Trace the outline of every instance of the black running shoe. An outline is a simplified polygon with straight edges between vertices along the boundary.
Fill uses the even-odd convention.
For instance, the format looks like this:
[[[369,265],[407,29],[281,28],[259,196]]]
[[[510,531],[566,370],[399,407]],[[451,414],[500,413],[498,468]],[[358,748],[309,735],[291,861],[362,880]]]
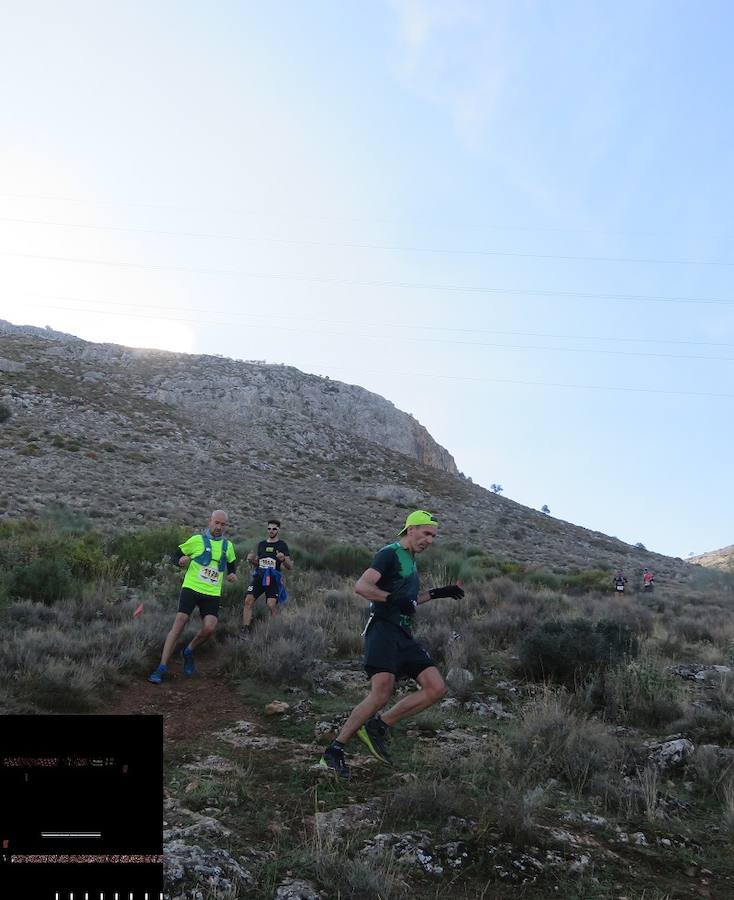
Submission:
[[[334,770],[342,779],[349,779],[349,768],[345,759],[345,755],[343,750],[330,745],[324,752],[322,757],[319,762],[320,767]]]
[[[357,731],[357,735],[377,759],[390,766],[394,764],[387,747],[390,740],[389,729],[377,716],[369,720]]]

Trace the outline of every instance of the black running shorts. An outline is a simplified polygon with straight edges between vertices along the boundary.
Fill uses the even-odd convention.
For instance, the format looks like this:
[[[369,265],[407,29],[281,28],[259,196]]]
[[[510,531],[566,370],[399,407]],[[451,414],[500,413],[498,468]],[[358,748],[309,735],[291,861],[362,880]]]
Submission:
[[[262,582],[262,578],[257,578],[253,579],[247,589],[246,596],[253,596],[257,600],[264,592],[267,599],[278,599],[279,589],[275,579],[271,576],[269,585],[265,586]]]
[[[398,679],[409,678],[416,679],[421,672],[435,664],[427,651],[421,647],[415,639],[411,637],[399,627],[389,622],[374,619],[370,624],[364,637],[364,668],[369,678],[378,673],[385,672],[393,674]]]
[[[181,589],[178,611],[190,616],[193,612],[194,608],[198,606],[201,618],[203,618],[208,615],[212,615],[219,618],[220,597],[203,594],[186,587]]]

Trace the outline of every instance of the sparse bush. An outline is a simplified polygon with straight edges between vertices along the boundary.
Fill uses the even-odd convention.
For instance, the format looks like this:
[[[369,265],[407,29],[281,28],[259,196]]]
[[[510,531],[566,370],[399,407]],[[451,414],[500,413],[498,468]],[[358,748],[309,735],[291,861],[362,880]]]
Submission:
[[[727,713],[734,713],[734,676],[730,673],[723,676],[719,681],[715,692],[712,698],[712,703],[715,708]]]
[[[609,660],[614,661],[626,658],[636,658],[639,654],[640,648],[638,639],[628,624],[618,620],[602,619],[596,623],[594,629],[596,634],[603,639],[606,646],[606,654]]]
[[[487,613],[480,617],[472,619],[468,624],[472,631],[484,647],[495,649],[505,649],[513,644],[518,638],[522,634],[532,626],[534,619],[530,613],[513,609],[502,609]]]
[[[518,594],[518,587],[509,577],[501,577],[493,580],[489,586],[490,599],[495,603],[509,602]]]
[[[674,635],[681,639],[692,643],[707,642],[713,642],[714,635],[708,622],[700,617],[684,616],[677,616],[670,621],[670,627]]]
[[[516,755],[518,765],[526,777],[542,781],[552,777],[561,777],[579,797],[586,792],[593,777],[618,765],[622,756],[621,747],[616,737],[608,732],[602,723],[593,719],[582,718],[573,712],[568,698],[547,691],[529,703],[523,711],[520,723],[510,740]]]
[[[496,827],[501,838],[519,847],[527,846],[538,839],[537,814],[542,807],[545,794],[543,790],[529,790],[523,785],[504,780],[500,785],[493,802],[492,810],[485,817],[484,828],[491,824]]]
[[[335,885],[339,885],[339,896],[347,900],[373,900],[378,897],[387,900],[397,900],[409,894],[408,886],[400,876],[396,862],[388,855],[367,860],[358,856],[350,858],[341,847],[321,846],[314,852],[312,865],[306,864],[306,871],[310,870],[319,883],[332,890]]]
[[[624,625],[632,635],[638,638],[648,638],[653,634],[654,626],[654,618],[652,612],[648,609],[632,603],[622,601],[616,603],[610,611],[608,621]]]
[[[46,657],[38,659],[33,668],[19,675],[23,682],[23,697],[37,708],[62,713],[88,713],[94,708],[96,701],[95,691],[98,686],[103,661],[99,659],[92,659],[81,663],[73,660]]]
[[[731,837],[734,837],[734,780],[730,780],[724,785],[722,803],[722,825],[727,834]]]
[[[447,649],[451,641],[452,629],[448,622],[440,618],[421,617],[416,627],[416,637],[426,649],[437,664],[441,665],[446,662]]]
[[[269,683],[289,683],[307,680],[326,649],[326,638],[323,629],[308,621],[306,616],[297,614],[290,617],[278,616],[255,630],[242,663],[244,670],[247,674]]]
[[[721,796],[724,788],[732,783],[734,776],[734,761],[722,755],[718,747],[714,745],[699,745],[694,751],[688,763],[689,770],[695,774],[696,781],[705,795],[716,796]]]
[[[657,766],[653,764],[649,764],[643,769],[638,771],[638,777],[644,810],[644,814],[648,821],[653,822],[659,817],[658,801],[659,771]]]
[[[706,741],[728,743],[734,741],[734,713],[725,713],[709,707],[689,706],[681,718],[674,722],[671,728],[689,734],[692,740],[699,742]]]
[[[600,675],[602,699],[606,714],[613,721],[646,726],[655,726],[671,722],[681,714],[681,688],[665,671],[663,666],[656,658],[646,657],[639,660],[632,660],[608,670]]]
[[[450,816],[467,816],[472,808],[472,802],[465,792],[455,782],[441,779],[432,779],[408,782],[397,787],[389,797],[385,812],[385,819],[388,824],[404,830],[426,824],[443,823]]]

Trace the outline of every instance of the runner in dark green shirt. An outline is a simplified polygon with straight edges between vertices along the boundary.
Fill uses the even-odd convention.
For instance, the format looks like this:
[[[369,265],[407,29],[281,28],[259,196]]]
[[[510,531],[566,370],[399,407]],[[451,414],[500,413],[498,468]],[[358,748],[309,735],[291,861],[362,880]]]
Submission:
[[[364,668],[371,682],[371,692],[352,712],[337,737],[324,752],[320,765],[335,770],[341,777],[348,777],[349,773],[344,754],[344,745],[356,733],[374,756],[388,765],[393,764],[387,747],[390,728],[400,720],[418,713],[440,700],[447,693],[444,681],[429,654],[412,636],[412,623],[417,606],[432,599],[448,597],[458,599],[464,596],[464,590],[456,584],[420,592],[415,556],[431,545],[437,534],[438,522],[425,510],[416,510],[408,516],[398,541],[381,549],[355,585],[355,591],[370,602],[370,613],[364,633]],[[389,701],[397,679],[413,678],[422,689],[403,698],[381,717],[378,713]]]

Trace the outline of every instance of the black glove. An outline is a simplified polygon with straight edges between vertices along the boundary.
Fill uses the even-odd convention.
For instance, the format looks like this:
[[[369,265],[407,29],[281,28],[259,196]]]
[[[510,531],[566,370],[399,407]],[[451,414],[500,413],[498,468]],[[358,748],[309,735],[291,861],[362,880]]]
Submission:
[[[428,590],[431,599],[450,598],[459,600],[464,597],[465,593],[463,589],[458,585],[454,584]]]
[[[417,599],[415,595],[407,593],[399,589],[394,592],[389,594],[386,600],[397,606],[400,612],[405,615],[411,615],[415,612],[417,604]]]

